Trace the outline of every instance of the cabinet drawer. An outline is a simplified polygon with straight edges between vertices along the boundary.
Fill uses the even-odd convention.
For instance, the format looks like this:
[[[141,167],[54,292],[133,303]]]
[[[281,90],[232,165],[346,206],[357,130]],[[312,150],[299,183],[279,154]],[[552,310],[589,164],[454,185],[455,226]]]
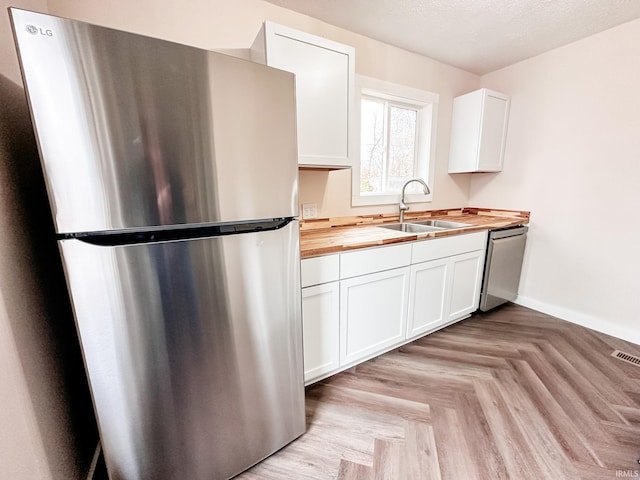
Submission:
[[[339,280],[339,254],[302,259],[301,262],[301,279],[302,287],[306,287]]]
[[[343,279],[409,265],[411,262],[411,244],[401,245],[375,248],[340,254],[340,278]]]
[[[411,263],[418,263],[451,256],[472,251],[482,250],[486,247],[487,231],[445,237],[437,239],[415,242],[412,246],[412,250]]]

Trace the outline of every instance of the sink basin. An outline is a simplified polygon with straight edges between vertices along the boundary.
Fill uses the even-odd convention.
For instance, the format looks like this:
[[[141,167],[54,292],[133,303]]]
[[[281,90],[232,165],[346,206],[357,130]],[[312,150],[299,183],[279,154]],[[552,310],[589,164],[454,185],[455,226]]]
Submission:
[[[443,229],[442,227],[433,226],[429,225],[420,225],[412,223],[397,223],[399,224],[381,225],[379,226],[382,228],[399,231],[407,233],[423,233],[430,232],[439,231]]]
[[[423,221],[416,221],[410,222],[415,225],[435,227],[441,229],[450,229],[461,228],[471,226],[471,224],[439,220],[427,220]]]

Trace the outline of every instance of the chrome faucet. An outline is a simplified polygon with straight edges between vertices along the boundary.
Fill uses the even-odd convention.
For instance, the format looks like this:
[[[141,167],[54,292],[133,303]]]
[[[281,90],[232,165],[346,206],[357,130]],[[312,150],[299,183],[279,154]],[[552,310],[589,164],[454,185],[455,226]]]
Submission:
[[[409,206],[405,202],[405,190],[408,185],[413,182],[417,182],[421,183],[423,187],[423,191],[425,195],[430,195],[430,190],[427,184],[423,180],[418,178],[408,180],[403,186],[402,189],[401,199],[399,205],[399,222],[402,223],[404,222],[404,212],[409,210]]]

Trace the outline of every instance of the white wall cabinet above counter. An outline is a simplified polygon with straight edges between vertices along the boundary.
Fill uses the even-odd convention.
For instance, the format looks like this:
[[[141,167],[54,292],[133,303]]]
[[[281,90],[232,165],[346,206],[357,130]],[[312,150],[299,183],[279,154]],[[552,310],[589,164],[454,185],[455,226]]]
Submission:
[[[455,98],[453,105],[450,154],[449,161],[449,173],[492,172],[502,171],[507,129],[510,99],[507,95],[484,88]]]
[[[355,65],[355,48],[267,21],[263,25],[251,48],[251,57],[254,61],[294,73],[296,77],[296,87],[299,166],[303,167],[324,168],[349,168],[352,164],[349,136],[350,121],[353,109]]]

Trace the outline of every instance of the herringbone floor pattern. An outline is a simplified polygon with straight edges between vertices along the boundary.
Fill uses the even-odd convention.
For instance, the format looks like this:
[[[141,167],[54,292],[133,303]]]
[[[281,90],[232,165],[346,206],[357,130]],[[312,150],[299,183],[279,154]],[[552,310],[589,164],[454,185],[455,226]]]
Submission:
[[[640,356],[640,347],[516,305],[507,305],[492,312],[475,316],[309,387],[307,391],[307,434],[237,478],[244,480],[336,479],[340,480],[497,479],[610,479],[633,476],[640,468],[640,368],[609,356],[616,349]]]

